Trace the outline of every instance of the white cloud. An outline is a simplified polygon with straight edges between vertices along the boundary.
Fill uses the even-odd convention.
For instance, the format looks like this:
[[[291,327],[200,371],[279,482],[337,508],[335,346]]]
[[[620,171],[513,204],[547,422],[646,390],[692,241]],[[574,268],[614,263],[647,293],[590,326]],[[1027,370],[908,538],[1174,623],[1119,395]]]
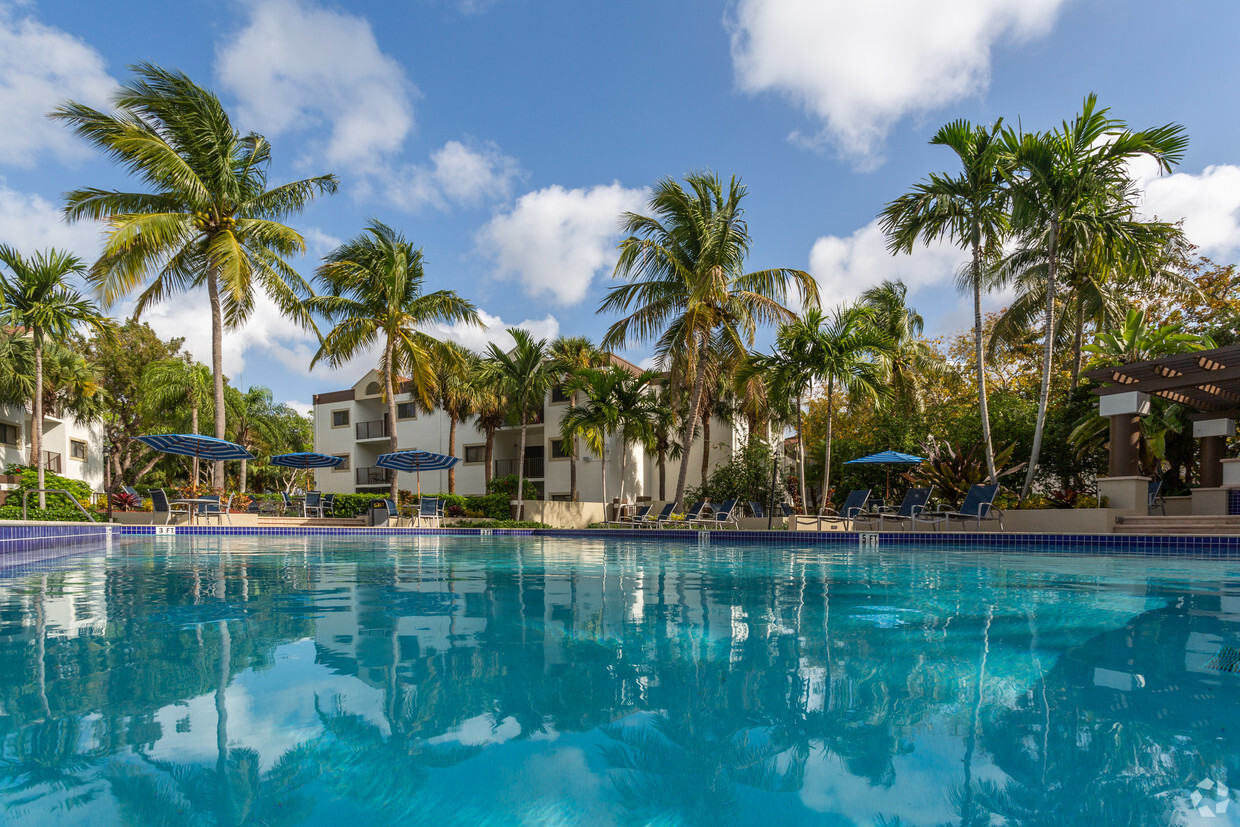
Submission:
[[[426,206],[445,211],[452,205],[473,206],[483,201],[507,198],[511,191],[512,182],[521,173],[516,159],[503,154],[495,143],[487,142],[472,148],[458,141],[450,141],[431,155],[429,166],[409,166],[391,178],[387,186],[387,197],[394,205],[410,211],[416,211]]]
[[[313,412],[313,406],[309,403],[296,400],[288,400],[283,403],[305,417],[311,417]]]
[[[1138,184],[1145,191],[1141,211],[1148,217],[1173,222],[1182,220],[1184,232],[1190,242],[1198,246],[1203,254],[1219,257],[1228,257],[1240,252],[1240,166],[1230,164],[1208,165],[1200,174],[1182,173],[1159,176],[1155,162],[1141,158],[1131,166]]]
[[[457,323],[450,325],[439,323],[423,327],[424,332],[435,337],[454,341],[476,352],[484,353],[490,343],[494,343],[506,351],[515,345],[515,341],[507,331],[508,327],[519,327],[529,332],[535,340],[546,339],[549,343],[559,335],[559,322],[551,313],[539,320],[529,319],[513,324],[506,322],[501,318],[483,311],[478,312],[484,327],[468,325]]]
[[[102,240],[98,225],[88,221],[69,224],[62,219],[60,208],[37,194],[21,192],[7,187],[4,179],[0,177],[0,242],[14,246],[26,254],[51,247],[72,252],[81,257],[88,265],[94,262],[100,252]]]
[[[57,105],[69,99],[99,108],[106,107],[108,96],[117,83],[105,70],[105,61],[97,51],[80,39],[28,17],[16,17],[10,8],[0,2],[0,112],[4,112],[4,124],[0,131],[0,161],[23,167],[32,166],[42,154],[49,154],[64,159],[88,157],[90,150],[66,128],[46,118],[46,114]]]
[[[831,139],[843,154],[865,164],[873,164],[887,131],[904,115],[931,111],[984,90],[989,82],[991,48],[1002,39],[1027,39],[1048,32],[1064,0],[942,0],[934,3],[880,0],[859,3],[825,2],[821,0],[740,0],[732,26],[732,58],[739,88],[747,93],[778,92],[823,122],[823,133],[810,140]]]
[[[915,246],[912,253],[893,255],[886,249],[886,238],[875,219],[847,237],[829,236],[820,237],[813,246],[810,255],[809,271],[818,281],[821,300],[824,308],[856,299],[864,290],[886,279],[902,279],[911,292],[930,286],[940,286],[949,291],[954,290],[952,279],[958,268],[967,261],[967,252],[946,242]]]
[[[494,260],[496,278],[516,278],[531,297],[548,297],[558,304],[573,305],[583,300],[596,274],[613,267],[617,256],[615,249],[622,212],[641,210],[645,200],[645,191],[625,188],[616,182],[587,189],[567,189],[556,185],[523,195],[512,209],[493,218],[478,234],[478,243],[482,252]]]
[[[318,227],[313,227],[303,233],[309,254],[315,259],[321,258],[342,244],[342,240],[324,231]]]
[[[218,50],[216,66],[222,85],[240,99],[240,122],[269,136],[325,123],[330,131],[322,155],[332,167],[372,172],[380,168],[387,157],[399,149],[415,124],[412,99],[417,93],[398,62],[381,51],[368,20],[345,13],[324,9],[302,0],[261,0],[250,5],[249,25]]]

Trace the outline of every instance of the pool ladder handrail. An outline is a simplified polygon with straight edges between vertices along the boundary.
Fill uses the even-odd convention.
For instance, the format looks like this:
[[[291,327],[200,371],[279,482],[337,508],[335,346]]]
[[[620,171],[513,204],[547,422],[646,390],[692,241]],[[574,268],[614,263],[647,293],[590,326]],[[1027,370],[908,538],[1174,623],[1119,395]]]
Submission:
[[[70,491],[62,489],[39,488],[23,490],[22,503],[22,517],[23,521],[27,520],[27,502],[29,494],[34,493],[49,493],[62,494],[68,497],[71,501],[87,518],[91,522],[97,522],[91,514],[87,511]]]

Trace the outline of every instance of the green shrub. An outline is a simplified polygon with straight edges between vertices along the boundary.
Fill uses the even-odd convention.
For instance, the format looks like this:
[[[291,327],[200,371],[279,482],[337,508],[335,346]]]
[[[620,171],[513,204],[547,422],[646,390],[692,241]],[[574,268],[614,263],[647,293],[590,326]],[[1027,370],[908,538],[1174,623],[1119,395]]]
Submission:
[[[502,495],[508,500],[513,499],[517,486],[517,475],[512,475],[494,477],[487,485],[488,495]],[[524,500],[539,499],[538,490],[527,477],[524,481]]]
[[[334,499],[332,517],[345,518],[364,516],[368,514],[372,500],[387,498],[383,495],[365,494],[358,494],[337,494]]]
[[[46,494],[47,509],[37,509],[37,494],[31,494],[28,500],[27,519],[56,521],[87,522],[88,518],[81,513],[66,496],[56,494]],[[0,508],[0,519],[22,520],[21,500],[23,492],[38,488],[37,471],[29,466],[10,464],[5,473],[18,476],[17,486],[7,492],[6,504]],[[89,484],[45,471],[43,488],[57,488],[67,490],[87,509],[91,508],[93,492]]]
[[[552,528],[549,524],[535,521],[523,520],[497,519],[484,524],[464,523],[445,523],[445,527],[482,528]]]

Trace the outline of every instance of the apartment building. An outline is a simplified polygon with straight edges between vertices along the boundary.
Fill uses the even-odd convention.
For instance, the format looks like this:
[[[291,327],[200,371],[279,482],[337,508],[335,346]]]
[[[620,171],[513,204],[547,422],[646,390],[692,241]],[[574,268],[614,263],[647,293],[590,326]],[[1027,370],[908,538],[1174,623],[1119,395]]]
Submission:
[[[450,418],[441,410],[421,413],[407,390],[397,393],[397,422],[390,423],[378,370],[371,370],[349,389],[314,395],[313,405],[315,450],[344,459],[338,468],[316,470],[316,487],[326,493],[378,493],[389,489],[392,471],[374,465],[378,457],[390,450],[390,435],[395,428],[400,450],[419,449],[448,454]],[[570,401],[557,385],[548,393],[541,411],[527,427],[527,443],[523,459],[520,455],[520,425],[505,425],[495,435],[492,464],[495,477],[516,474],[522,460],[526,477],[538,491],[541,500],[570,500],[570,454],[560,438],[560,424]],[[618,436],[606,443],[603,459],[582,447],[577,464],[579,500],[602,502],[604,473],[608,500],[621,493],[621,466],[624,465],[624,496],[658,496],[658,470],[656,458],[637,446],[629,446],[627,462],[622,463]],[[470,421],[457,424],[455,454],[463,460],[456,467],[456,492],[462,495],[485,494],[485,434]],[[723,421],[713,420],[711,430],[710,469],[728,460],[744,438]],[[448,471],[421,473],[421,487],[424,492],[447,491]],[[702,447],[699,440],[688,452],[689,485],[700,484]],[[666,493],[669,498],[674,492],[679,463],[668,461]],[[399,488],[413,490],[416,485],[414,474],[399,473]],[[614,357],[615,363],[637,372],[638,367]]]
[[[103,490],[104,471],[102,426],[97,423],[83,423],[68,415],[60,417],[45,413],[42,456],[44,467],[51,472],[89,484],[95,492]],[[32,430],[32,415],[27,407],[0,404],[0,473],[8,464],[26,464],[29,459]]]

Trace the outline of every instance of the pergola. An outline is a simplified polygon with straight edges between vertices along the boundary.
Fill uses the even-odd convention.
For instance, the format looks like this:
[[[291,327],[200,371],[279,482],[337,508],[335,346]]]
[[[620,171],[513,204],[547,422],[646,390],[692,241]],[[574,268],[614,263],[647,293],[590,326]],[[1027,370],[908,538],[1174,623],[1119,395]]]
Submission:
[[[1201,440],[1200,471],[1201,488],[1217,488],[1223,485],[1223,462],[1227,438],[1235,434],[1235,420],[1240,417],[1240,344],[1226,347],[1162,357],[1157,359],[1087,372],[1085,376],[1102,384],[1093,391],[1100,397],[1099,412],[1110,419],[1110,456],[1109,475],[1113,478],[1131,478],[1138,474],[1139,417],[1149,412],[1151,396],[1158,396],[1194,409],[1194,436]]]

